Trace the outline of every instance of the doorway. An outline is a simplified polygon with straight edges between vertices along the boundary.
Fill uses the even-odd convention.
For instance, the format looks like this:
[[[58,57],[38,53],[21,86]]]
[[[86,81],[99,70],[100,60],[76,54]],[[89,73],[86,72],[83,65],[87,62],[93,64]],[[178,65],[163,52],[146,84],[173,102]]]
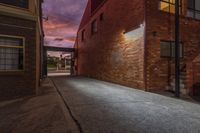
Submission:
[[[69,48],[53,47],[45,46],[44,49],[44,64],[43,69],[44,67],[44,72],[43,76],[45,77],[50,76],[67,76],[74,75],[74,50],[73,48]]]

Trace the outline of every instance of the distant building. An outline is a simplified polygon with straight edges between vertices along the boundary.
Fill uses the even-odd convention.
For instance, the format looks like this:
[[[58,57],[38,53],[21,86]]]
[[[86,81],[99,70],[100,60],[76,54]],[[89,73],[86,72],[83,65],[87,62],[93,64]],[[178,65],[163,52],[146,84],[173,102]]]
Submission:
[[[0,0],[0,100],[4,100],[6,98],[13,98],[25,95],[35,94],[39,90],[37,90],[40,83],[41,71],[41,53],[43,40],[42,19],[42,11],[41,4],[44,0]]]
[[[149,91],[158,90],[174,90],[175,65],[174,64],[175,49],[174,36],[175,30],[174,17],[175,9],[175,0],[95,0],[89,0],[79,28],[76,44],[77,53],[76,66],[79,75],[83,75],[128,86]],[[181,0],[180,5],[181,33],[180,38],[181,50],[181,93],[186,94],[192,93],[193,86],[200,82],[200,0]]]

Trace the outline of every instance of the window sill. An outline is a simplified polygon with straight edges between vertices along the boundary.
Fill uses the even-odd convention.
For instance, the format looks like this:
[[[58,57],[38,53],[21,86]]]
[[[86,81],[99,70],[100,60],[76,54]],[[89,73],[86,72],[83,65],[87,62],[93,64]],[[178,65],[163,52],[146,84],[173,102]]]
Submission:
[[[161,10],[159,10],[160,13],[169,15],[174,16],[175,16],[175,13],[168,12]],[[182,14],[179,15],[182,16]]]
[[[17,76],[21,76],[25,74],[25,71],[23,70],[15,70],[11,71],[0,71],[0,76],[4,75],[7,76],[14,76],[12,75]]]
[[[22,10],[26,11],[30,11],[30,9],[28,8],[17,6],[6,4],[0,3],[0,5],[11,8]]]
[[[183,16],[183,18],[188,20],[200,22],[200,19],[198,19],[186,16]]]
[[[168,59],[172,60],[176,58],[174,57],[164,56],[160,56],[161,59]],[[181,60],[185,59],[183,58],[185,57],[180,57]]]
[[[198,19],[190,17],[180,14],[180,18],[182,19],[186,19],[200,22],[200,19]],[[160,10],[159,11],[160,13],[172,16],[176,17],[175,16],[175,14],[173,13],[167,12]]]
[[[28,19],[32,20],[36,20],[35,14],[30,11],[32,10],[28,9],[22,9],[14,7],[7,6],[0,4],[0,10],[1,14],[10,16],[15,17]]]

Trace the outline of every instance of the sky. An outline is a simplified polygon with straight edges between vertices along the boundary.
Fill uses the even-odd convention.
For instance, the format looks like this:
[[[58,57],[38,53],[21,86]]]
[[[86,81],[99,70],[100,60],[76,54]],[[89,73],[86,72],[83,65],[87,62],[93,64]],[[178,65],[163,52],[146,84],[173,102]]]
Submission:
[[[44,0],[43,7],[43,16],[47,18],[48,16],[48,21],[44,20],[45,41],[45,45],[51,46],[66,47],[73,47],[76,36],[77,31],[86,5],[87,4],[87,0]]]

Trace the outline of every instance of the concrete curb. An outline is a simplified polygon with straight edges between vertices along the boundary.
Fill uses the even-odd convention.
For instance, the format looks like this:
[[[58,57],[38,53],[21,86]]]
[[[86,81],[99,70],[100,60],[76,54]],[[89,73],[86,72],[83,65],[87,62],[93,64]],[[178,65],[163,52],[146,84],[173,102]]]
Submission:
[[[56,85],[54,85],[52,80],[48,78],[48,82],[52,85],[50,86],[53,86],[53,87],[57,93],[57,95],[59,99],[62,110],[65,118],[68,124],[70,124],[70,126],[68,125],[71,130],[69,130],[74,132],[72,133],[81,133],[81,132],[78,127],[76,123],[71,116],[70,117],[69,111],[66,106],[64,102],[61,97],[57,91],[56,87],[55,86]]]

